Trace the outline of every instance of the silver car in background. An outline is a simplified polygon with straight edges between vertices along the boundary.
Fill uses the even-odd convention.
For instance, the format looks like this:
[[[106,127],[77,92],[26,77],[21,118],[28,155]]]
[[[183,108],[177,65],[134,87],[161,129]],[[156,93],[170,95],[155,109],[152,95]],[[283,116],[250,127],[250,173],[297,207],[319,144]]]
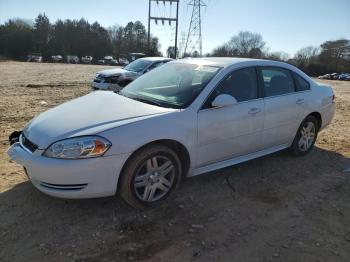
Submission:
[[[137,78],[142,75],[170,61],[174,59],[159,57],[148,57],[146,58],[141,58],[134,61],[123,68],[110,69],[101,71],[97,73],[96,77],[91,84],[93,90],[107,90],[118,91]]]

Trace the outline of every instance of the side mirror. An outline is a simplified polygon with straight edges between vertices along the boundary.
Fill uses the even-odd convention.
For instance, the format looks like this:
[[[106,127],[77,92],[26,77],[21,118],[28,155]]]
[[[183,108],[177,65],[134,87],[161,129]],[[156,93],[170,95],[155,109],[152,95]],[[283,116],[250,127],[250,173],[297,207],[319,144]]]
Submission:
[[[213,108],[220,108],[233,105],[238,103],[237,101],[233,96],[225,94],[221,94],[217,96],[211,104]]]

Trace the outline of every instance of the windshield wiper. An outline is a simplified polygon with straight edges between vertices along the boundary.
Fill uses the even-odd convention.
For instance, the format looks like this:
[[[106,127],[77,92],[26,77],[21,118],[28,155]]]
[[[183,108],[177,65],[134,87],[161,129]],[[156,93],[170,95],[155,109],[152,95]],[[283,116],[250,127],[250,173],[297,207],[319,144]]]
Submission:
[[[162,107],[160,103],[154,101],[141,98],[137,97],[128,97],[130,98],[138,101],[141,102],[149,104],[154,105],[161,107]]]

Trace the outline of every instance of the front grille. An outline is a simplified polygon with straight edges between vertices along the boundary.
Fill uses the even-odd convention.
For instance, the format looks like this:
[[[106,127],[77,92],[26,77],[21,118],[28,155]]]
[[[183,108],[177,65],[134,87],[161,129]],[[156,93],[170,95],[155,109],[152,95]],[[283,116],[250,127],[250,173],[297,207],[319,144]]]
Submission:
[[[86,187],[88,185],[86,184],[53,184],[40,181],[40,185],[46,188],[57,190],[80,190]]]
[[[102,81],[99,79],[94,79],[93,81],[97,83],[100,83]]]
[[[21,137],[21,141],[22,145],[26,148],[31,152],[33,153],[37,148],[38,150],[38,146],[32,142],[27,138],[26,138],[24,134],[22,133]]]

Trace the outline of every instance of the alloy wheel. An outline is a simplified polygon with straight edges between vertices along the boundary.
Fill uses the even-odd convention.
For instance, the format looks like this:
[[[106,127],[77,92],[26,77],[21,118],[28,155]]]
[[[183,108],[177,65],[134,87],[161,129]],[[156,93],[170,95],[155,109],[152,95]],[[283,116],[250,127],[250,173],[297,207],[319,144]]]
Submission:
[[[300,150],[304,152],[305,152],[310,149],[314,142],[316,133],[316,128],[314,123],[310,121],[307,121],[300,130],[301,134],[298,144]]]
[[[174,183],[175,177],[175,167],[171,160],[167,157],[158,155],[159,156],[153,156],[145,160],[144,162],[136,172],[135,177],[134,175],[133,185],[136,196],[142,201],[147,202],[153,202],[158,200],[164,197],[169,191],[172,187]]]

